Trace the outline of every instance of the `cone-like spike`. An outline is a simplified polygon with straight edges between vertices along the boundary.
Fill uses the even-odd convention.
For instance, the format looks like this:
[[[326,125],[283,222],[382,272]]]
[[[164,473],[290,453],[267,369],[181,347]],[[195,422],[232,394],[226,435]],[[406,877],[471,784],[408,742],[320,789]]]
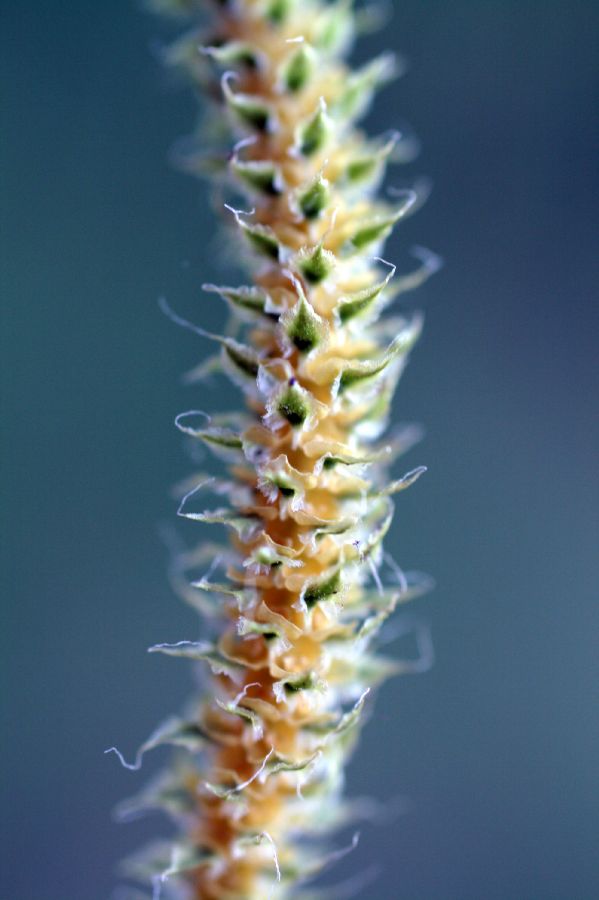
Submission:
[[[232,131],[230,155],[217,148],[219,186],[250,195],[251,212],[230,211],[228,235],[238,250],[245,246],[253,283],[240,287],[204,285],[205,292],[223,297],[233,320],[224,337],[180,319],[163,303],[171,318],[218,346],[220,353],[192,373],[195,380],[221,369],[242,390],[247,406],[243,415],[182,412],[174,422],[189,442],[205,445],[222,459],[226,473],[214,478],[199,474],[180,488],[178,515],[202,526],[222,525],[231,539],[226,546],[203,542],[173,560],[171,582],[187,603],[210,620],[210,639],[154,644],[151,653],[193,661],[211,687],[179,718],[169,720],[143,744],[128,768],[139,769],[144,753],[167,744],[182,753],[165,775],[120,809],[123,816],[158,807],[173,817],[182,835],[170,845],[158,844],[131,862],[131,876],[190,900],[291,900],[299,885],[346,851],[324,853],[314,850],[324,831],[347,824],[351,812],[342,799],[343,767],[359,733],[370,689],[397,672],[423,670],[431,653],[423,643],[422,659],[405,663],[377,655],[376,636],[396,607],[423,592],[429,583],[415,573],[404,574],[381,548],[393,515],[392,499],[419,480],[426,468],[419,466],[392,481],[387,467],[416,440],[413,427],[384,440],[393,392],[422,324],[420,315],[379,322],[379,315],[397,294],[421,284],[439,265],[436,256],[418,249],[420,268],[394,280],[395,267],[376,256],[395,225],[415,206],[416,195],[406,191],[388,204],[373,196],[398,139],[371,141],[355,128],[379,87],[397,72],[393,58],[387,54],[354,72],[345,61],[357,24],[351,0],[152,0],[161,12],[191,18],[193,27],[164,57],[217,100],[216,122]],[[210,128],[201,127],[190,155],[197,172]],[[206,26],[206,10],[212,8],[213,21]]]

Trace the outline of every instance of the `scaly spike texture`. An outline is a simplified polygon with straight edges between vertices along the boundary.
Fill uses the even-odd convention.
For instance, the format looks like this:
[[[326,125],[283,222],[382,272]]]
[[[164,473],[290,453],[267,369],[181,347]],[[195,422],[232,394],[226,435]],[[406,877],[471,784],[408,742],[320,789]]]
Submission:
[[[385,476],[390,462],[411,444],[415,432],[409,427],[384,440],[393,391],[422,325],[420,314],[378,319],[399,293],[417,286],[436,269],[436,257],[422,251],[418,270],[393,283],[394,267],[378,258],[385,240],[416,199],[407,191],[392,204],[376,197],[387,161],[397,153],[397,136],[371,141],[355,127],[377,88],[395,73],[395,61],[388,54],[355,71],[345,61],[358,20],[350,2],[314,0],[246,0],[212,5],[212,16],[201,1],[154,0],[155,7],[191,18],[192,27],[165,55],[216,101],[219,112],[211,118],[239,138],[218,172],[202,153],[208,129],[205,123],[184,163],[192,170],[206,170],[248,198],[249,213],[227,208],[249,261],[253,283],[242,287],[206,285],[205,289],[224,298],[238,326],[235,338],[204,334],[218,343],[221,357],[200,369],[222,368],[246,395],[246,414],[208,418],[192,411],[177,417],[177,427],[227,460],[228,477],[201,479],[183,499],[178,513],[188,519],[227,526],[233,535],[227,548],[203,545],[176,561],[173,578],[187,600],[211,621],[215,640],[156,645],[152,651],[193,660],[209,670],[210,688],[183,717],[169,720],[142,747],[139,754],[162,743],[183,747],[188,753],[123,812],[150,806],[167,809],[179,824],[181,837],[170,845],[157,845],[132,865],[130,872],[150,879],[170,896],[232,900],[302,896],[300,888],[335,856],[322,837],[351,820],[353,809],[342,797],[344,766],[360,728],[369,690],[394,673],[417,669],[422,662],[402,663],[374,652],[376,634],[395,607],[426,589],[425,577],[396,575],[384,585],[382,541],[393,517],[392,495],[411,485],[424,470],[423,466],[390,483]],[[212,571],[189,585],[189,571],[213,559]],[[198,504],[203,491],[222,499],[206,512]]]

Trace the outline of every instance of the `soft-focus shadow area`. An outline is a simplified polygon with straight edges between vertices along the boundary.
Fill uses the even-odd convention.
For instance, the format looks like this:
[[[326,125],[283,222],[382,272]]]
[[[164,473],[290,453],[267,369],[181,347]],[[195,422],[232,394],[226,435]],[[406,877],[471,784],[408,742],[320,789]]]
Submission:
[[[361,827],[360,845],[326,879],[335,884],[380,863],[381,876],[357,895],[378,900],[590,900],[599,895],[598,834],[597,586],[598,490],[597,264],[596,65],[599,7],[586,0],[563,2],[403,0],[383,33],[367,39],[359,53],[394,45],[410,59],[409,73],[382,96],[368,121],[375,132],[409,120],[424,147],[416,163],[390,173],[389,185],[427,174],[435,183],[430,203],[400,228],[384,254],[406,270],[412,244],[427,245],[446,258],[445,270],[412,298],[427,311],[427,327],[398,392],[397,418],[424,422],[429,433],[405,465],[428,464],[429,473],[400,498],[388,547],[404,568],[431,571],[439,587],[409,613],[432,624],[437,660],[431,672],[386,685],[349,771],[349,790],[405,812]],[[191,128],[195,102],[162,72],[152,52],[162,29],[133,5],[112,0],[85,4],[36,1],[3,5],[2,217],[3,627],[3,825],[0,896],[12,900],[104,900],[112,894],[118,860],[166,827],[158,818],[124,826],[111,822],[111,809],[161,764],[160,750],[139,775],[124,770],[102,750],[115,743],[129,756],[164,715],[177,710],[193,686],[187,665],[145,654],[150,643],[197,637],[199,625],[168,588],[162,528],[175,526],[170,486],[190,469],[171,420],[181,409],[232,406],[237,397],[220,379],[196,389],[180,385],[180,375],[208,352],[200,339],[174,328],[156,309],[159,294],[210,329],[223,320],[217,299],[200,291],[202,281],[230,279],[230,262],[204,187],[170,170],[168,145]],[[412,651],[400,640],[392,652]]]

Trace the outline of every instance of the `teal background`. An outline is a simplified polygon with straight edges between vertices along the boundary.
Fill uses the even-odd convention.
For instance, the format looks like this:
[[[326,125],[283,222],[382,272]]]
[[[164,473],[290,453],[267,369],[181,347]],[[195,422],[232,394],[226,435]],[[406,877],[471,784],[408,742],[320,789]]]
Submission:
[[[599,5],[593,2],[404,0],[384,32],[363,42],[359,53],[394,45],[410,59],[410,73],[385,93],[369,119],[373,131],[410,121],[424,148],[414,165],[390,174],[389,184],[425,173],[435,181],[432,198],[420,213],[400,228],[385,252],[405,270],[411,244],[426,244],[446,257],[446,267],[417,297],[427,312],[427,328],[398,392],[397,416],[425,422],[429,434],[405,465],[428,464],[429,474],[400,499],[389,547],[404,567],[432,571],[439,587],[409,612],[432,624],[438,661],[430,673],[385,686],[350,772],[351,793],[409,800],[409,809],[392,823],[363,826],[360,846],[326,879],[343,880],[379,862],[382,874],[358,896],[388,900],[590,900],[599,895],[598,830],[597,586],[598,582],[597,369],[597,57]],[[147,645],[196,635],[195,618],[168,590],[159,525],[175,521],[169,486],[190,469],[171,419],[183,408],[221,409],[235,398],[221,380],[200,389],[180,386],[179,376],[207,352],[200,340],[167,324],[155,302],[163,292],[178,310],[211,328],[223,319],[215,298],[199,292],[200,282],[233,278],[220,256],[206,188],[168,168],[167,147],[192,126],[194,101],[162,72],[151,50],[164,35],[160,25],[127,1],[75,2],[2,2],[2,330],[3,782],[0,897],[12,900],[98,900],[111,896],[117,860],[163,828],[158,818],[118,827],[109,818],[114,803],[135,791],[164,758],[160,750],[136,776],[101,751],[115,743],[129,756],[162,717],[180,706],[192,684],[186,664],[146,655]]]

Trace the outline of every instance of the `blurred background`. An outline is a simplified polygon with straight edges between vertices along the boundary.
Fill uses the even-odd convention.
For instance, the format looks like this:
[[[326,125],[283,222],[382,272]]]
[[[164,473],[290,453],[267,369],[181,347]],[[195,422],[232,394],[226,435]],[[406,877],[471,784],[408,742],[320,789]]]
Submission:
[[[390,802],[405,797],[408,810],[391,824],[364,826],[359,847],[326,878],[330,883],[355,877],[375,861],[382,865],[379,879],[358,895],[383,900],[585,900],[599,896],[598,570],[597,261],[597,65],[599,5],[588,0],[401,1],[384,32],[362,42],[359,55],[393,46],[407,55],[410,71],[380,98],[367,123],[375,133],[408,120],[423,144],[416,163],[390,173],[390,185],[426,173],[435,185],[427,207],[397,230],[385,253],[407,271],[411,245],[426,244],[446,258],[445,270],[418,292],[427,316],[425,334],[397,392],[397,418],[424,422],[429,433],[405,463],[429,465],[427,476],[401,498],[388,547],[404,567],[430,571],[438,588],[409,612],[432,625],[437,659],[431,672],[385,685],[350,770],[350,792]],[[161,70],[154,51],[166,35],[163,26],[128,1],[79,2],[2,2],[2,373],[3,739],[0,897],[12,900],[104,900],[112,895],[118,859],[167,827],[157,817],[120,827],[110,819],[116,801],[137,791],[164,760],[164,750],[147,759],[142,774],[127,772],[102,750],[116,743],[128,757],[165,715],[179,708],[193,686],[187,664],[146,655],[149,644],[196,636],[195,616],[170,594],[160,527],[175,520],[170,486],[191,469],[171,420],[180,409],[230,407],[236,398],[221,379],[200,388],[183,387],[179,377],[208,351],[199,339],[170,325],[156,308],[159,294],[209,328],[223,319],[217,299],[200,292],[201,281],[236,281],[221,261],[206,187],[170,169],[167,148],[193,125],[196,101]]]

